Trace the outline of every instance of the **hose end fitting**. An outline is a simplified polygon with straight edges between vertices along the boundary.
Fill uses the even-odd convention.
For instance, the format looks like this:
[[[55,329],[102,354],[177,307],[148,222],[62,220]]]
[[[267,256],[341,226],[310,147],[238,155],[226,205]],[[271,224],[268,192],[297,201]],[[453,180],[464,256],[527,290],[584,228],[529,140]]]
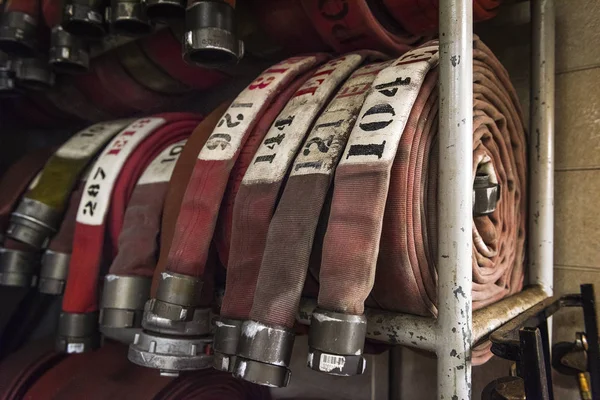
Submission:
[[[0,23],[0,50],[12,56],[21,57],[34,57],[38,51],[38,21],[32,16],[26,13],[18,11],[10,11],[3,14]]]
[[[475,217],[490,215],[495,211],[498,202],[500,198],[500,185],[492,182],[489,174],[476,174],[474,179],[473,194],[473,213]]]
[[[182,20],[185,18],[186,0],[146,0],[146,15],[151,21],[162,22],[166,22],[176,20]]]
[[[64,291],[68,274],[69,263],[71,256],[67,253],[55,252],[51,250],[47,250],[42,257],[40,274],[38,286],[39,292],[51,295],[61,295]]]
[[[102,38],[107,34],[104,21],[104,11],[103,1],[99,0],[78,1],[76,0],[67,0],[63,10],[63,17],[62,26],[65,30],[73,35],[78,37],[97,40]]]
[[[55,85],[55,76],[47,61],[39,58],[24,58],[16,61],[15,66],[15,74],[17,85],[18,85],[30,90],[40,91],[49,89]]]
[[[367,327],[366,316],[346,314],[320,309],[316,309],[312,316],[309,334],[309,350],[307,362],[308,367],[316,371],[339,376],[351,376],[363,374],[366,367],[366,361],[362,355]]]
[[[50,238],[56,231],[55,227],[59,224],[62,216],[60,212],[39,201],[25,197],[21,201],[16,210],[11,215],[9,228],[6,233],[8,237],[31,246],[36,249],[41,249],[46,247]]]
[[[243,379],[250,382],[271,387],[284,387],[288,385],[291,375],[289,368],[295,336],[294,332],[290,329],[263,324],[259,322],[250,320],[243,323],[233,373],[234,377]]]
[[[186,30],[183,41],[184,49],[184,60],[189,63],[210,67],[230,66],[238,63],[244,55],[244,43],[238,39],[235,30],[235,11],[231,5],[222,1],[208,0],[200,0],[186,9]]]
[[[4,286],[23,287],[28,287],[35,286],[37,279],[37,274],[39,267],[39,254],[35,252],[29,252],[4,248],[0,248],[0,285]]]
[[[56,25],[52,30],[51,37],[51,43],[49,51],[49,62],[52,67],[60,72],[71,73],[84,73],[88,71],[89,67],[89,51],[88,47],[82,39],[71,34],[65,30],[60,25]]]
[[[128,344],[132,343],[136,334],[141,332],[142,321],[144,310],[144,306],[150,296],[151,283],[151,279],[146,277],[134,276],[107,275],[105,279],[99,319],[100,326],[100,330],[105,336],[120,342]]]
[[[56,344],[56,351],[72,354],[87,352],[96,349],[100,347],[100,335],[97,329],[98,317],[98,311],[87,313],[74,313],[62,312],[60,316]]]
[[[116,33],[128,36],[142,36],[152,33],[153,27],[145,11],[143,2],[138,0],[112,0],[109,15],[107,18],[111,26],[112,30]]]
[[[220,319],[215,322],[214,345],[213,343],[214,355],[213,368],[226,372],[233,372],[234,365],[238,343],[241,332],[243,321],[221,317]]]
[[[0,51],[0,97],[10,97],[15,96],[21,94],[16,84],[15,79],[15,61],[6,54]]]

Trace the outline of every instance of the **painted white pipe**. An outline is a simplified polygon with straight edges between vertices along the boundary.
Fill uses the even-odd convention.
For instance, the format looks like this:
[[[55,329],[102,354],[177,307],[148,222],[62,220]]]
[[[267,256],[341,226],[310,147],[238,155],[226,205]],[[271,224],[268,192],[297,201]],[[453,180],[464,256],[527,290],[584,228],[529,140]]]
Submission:
[[[471,399],[472,297],[472,198],[473,178],[472,173],[473,95],[472,0],[439,0],[439,35],[440,39],[439,90],[440,95],[439,112],[439,132],[438,237],[438,296],[437,355],[438,399]]]
[[[542,286],[550,297],[553,293],[554,179],[554,122],[555,62],[555,13],[554,0],[531,0],[531,19],[532,41],[530,117],[529,148],[529,230],[528,234],[529,252],[529,283]]]

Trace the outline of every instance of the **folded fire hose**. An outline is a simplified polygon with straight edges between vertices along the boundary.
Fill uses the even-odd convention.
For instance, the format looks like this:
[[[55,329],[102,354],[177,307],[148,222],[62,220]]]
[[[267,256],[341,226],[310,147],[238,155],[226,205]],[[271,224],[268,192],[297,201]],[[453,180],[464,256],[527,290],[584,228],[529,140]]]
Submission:
[[[231,358],[242,345],[238,346],[237,339],[240,335],[240,326],[242,321],[248,318],[254,294],[256,278],[260,266],[270,219],[273,213],[281,185],[297,149],[301,145],[308,130],[324,106],[329,100],[341,82],[368,58],[379,57],[375,54],[363,53],[351,53],[331,61],[318,69],[294,94],[292,98],[281,112],[267,133],[245,174],[236,197],[233,213],[231,248],[229,259],[226,289],[221,310],[221,320],[217,325],[215,343],[215,367],[224,370],[232,370],[238,375]],[[243,367],[243,371],[249,377],[257,375],[252,368]],[[261,357],[253,353],[252,357]]]
[[[200,120],[196,115],[184,113],[167,113],[137,120],[122,130],[107,146],[97,160],[91,170],[78,211],[73,244],[73,253],[70,260],[67,283],[63,300],[63,311],[60,318],[57,342],[57,349],[68,352],[83,352],[94,348],[100,343],[97,328],[98,313],[97,288],[104,256],[115,257],[118,237],[121,231],[126,207],[137,181],[148,164],[169,145],[180,141],[188,136]],[[109,243],[108,250],[103,244]]]
[[[132,342],[135,333],[139,333],[144,304],[149,299],[152,279],[157,260],[161,219],[165,196],[175,164],[185,144],[184,140],[166,147],[148,166],[137,182],[136,186],[127,204],[123,225],[118,242],[118,252],[111,265],[108,276],[106,275],[103,289],[100,316],[101,331],[105,336],[128,344]]]
[[[204,354],[212,343],[208,335],[210,331],[210,309],[200,308],[199,302],[205,269],[219,208],[231,170],[243,146],[261,114],[265,112],[278,93],[309,69],[325,60],[326,55],[313,55],[288,59],[266,70],[243,91],[230,106],[199,153],[182,202],[165,270],[161,273],[155,297],[149,300],[144,317],[144,330],[130,347],[129,358],[135,363],[160,369],[167,373],[180,370],[207,368],[212,360]]]

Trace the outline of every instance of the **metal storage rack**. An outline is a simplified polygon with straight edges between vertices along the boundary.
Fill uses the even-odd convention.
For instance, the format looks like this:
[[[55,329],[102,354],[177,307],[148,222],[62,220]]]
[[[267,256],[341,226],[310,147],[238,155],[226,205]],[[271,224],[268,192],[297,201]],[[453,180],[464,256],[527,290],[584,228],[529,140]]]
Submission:
[[[524,291],[478,311],[472,312],[472,184],[473,58],[472,45],[473,33],[472,0],[439,0],[439,26],[440,48],[439,71],[440,104],[439,109],[439,175],[438,293],[438,319],[371,310],[367,310],[368,326],[367,337],[381,341],[383,331],[386,342],[435,352],[437,356],[438,399],[466,400],[471,398],[471,350],[474,345],[504,324],[540,302],[553,295],[553,237],[554,143],[555,17],[554,0],[531,0],[532,51],[531,56],[531,94],[529,140],[528,284]],[[302,301],[299,316],[300,322],[309,323],[309,317],[315,306],[314,301]]]

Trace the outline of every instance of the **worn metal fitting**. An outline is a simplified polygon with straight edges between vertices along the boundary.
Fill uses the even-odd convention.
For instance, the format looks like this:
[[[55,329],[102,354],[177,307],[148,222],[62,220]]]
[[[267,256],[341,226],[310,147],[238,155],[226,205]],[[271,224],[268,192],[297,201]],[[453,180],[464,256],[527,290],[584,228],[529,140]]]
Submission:
[[[252,320],[243,322],[233,374],[237,377],[254,383],[272,387],[285,387],[289,383],[290,373],[288,367],[290,363],[295,336],[293,330],[281,327],[271,326]]]
[[[235,358],[242,327],[244,321],[240,320],[232,319],[222,317],[215,322],[214,344],[213,345],[214,354],[213,367],[218,370],[232,372],[233,370]]]
[[[37,54],[38,42],[37,38],[38,36],[37,28],[38,22],[34,17],[26,13],[18,11],[10,11],[3,14],[0,23],[0,50],[10,55],[18,57],[32,57]]]
[[[184,60],[189,63],[211,67],[234,65],[238,63],[244,54],[244,43],[238,39],[235,30],[235,11],[232,6],[222,1],[202,0],[190,6],[186,11],[186,30],[183,43],[184,49]]]
[[[474,179],[473,194],[473,212],[474,216],[483,216],[488,215],[494,212],[498,201],[500,197],[500,186],[491,182],[489,174],[477,174]]]
[[[185,18],[186,0],[146,0],[146,14],[151,21],[162,22],[166,22],[174,20],[182,20]]]
[[[67,253],[56,252],[51,250],[46,250],[42,257],[38,288],[39,292],[51,295],[61,295],[63,292],[66,285],[66,280],[68,276],[68,271],[71,255]]]
[[[63,10],[63,16],[62,27],[68,32],[78,37],[98,40],[107,34],[104,21],[104,4],[103,0],[67,0]]]
[[[35,286],[37,279],[36,275],[39,268],[39,254],[35,252],[29,252],[4,248],[0,248],[0,285],[4,286],[25,287]]]
[[[27,244],[37,249],[41,249],[46,247],[51,236],[56,232],[56,228],[59,224],[62,217],[61,213],[49,206],[39,201],[25,197],[21,201],[17,208],[12,214],[10,218],[10,225],[6,232],[7,236],[13,239]]]
[[[131,276],[107,275],[105,279],[101,304],[99,324],[100,324],[100,330],[105,336],[126,344],[132,343],[135,335],[141,332],[141,328],[144,311],[144,305],[150,296],[151,282],[151,278]]]
[[[71,73],[83,73],[88,71],[89,67],[89,49],[84,40],[71,34],[65,30],[59,24],[52,29],[51,38],[51,43],[49,51],[49,62],[52,67],[60,72]]]
[[[14,62],[7,54],[0,52],[0,96],[6,97],[13,96],[19,94],[19,91],[15,82]]]
[[[307,365],[313,370],[334,375],[349,376],[362,374],[366,367],[366,362],[362,354],[367,328],[367,321],[365,315],[356,315],[346,314],[320,309],[316,309],[312,315],[309,333],[309,351]]]
[[[116,33],[128,36],[139,36],[146,35],[152,32],[153,27],[145,11],[143,2],[139,0],[111,0],[111,7],[107,11],[107,19],[111,25],[112,30]]]
[[[162,376],[170,376],[174,377],[178,376],[180,371],[196,370],[209,368],[212,364],[211,347],[212,340],[211,336],[189,337],[182,338],[170,336],[165,336],[151,332],[144,331],[135,335],[133,342],[129,347],[128,358],[131,362],[144,367],[159,369]]]
[[[209,334],[211,329],[210,308],[201,308],[185,307],[163,302],[157,299],[150,299],[146,304],[141,326],[145,329],[164,334],[192,336],[197,335],[205,335]]]
[[[481,398],[483,400],[526,400],[524,381],[521,377],[503,377],[493,381],[484,388]]]
[[[15,77],[17,85],[30,90],[46,90],[54,86],[55,80],[55,75],[47,61],[37,58],[25,58],[19,59],[15,62]]]
[[[62,312],[60,315],[56,343],[56,350],[60,352],[73,353],[81,353],[97,349],[100,345],[100,335],[97,328],[98,318],[98,312],[84,313],[72,313]]]
[[[164,302],[190,307],[195,307],[199,305],[201,292],[203,284],[202,279],[182,274],[167,272],[163,272],[160,277],[160,281],[157,289],[156,298]]]

